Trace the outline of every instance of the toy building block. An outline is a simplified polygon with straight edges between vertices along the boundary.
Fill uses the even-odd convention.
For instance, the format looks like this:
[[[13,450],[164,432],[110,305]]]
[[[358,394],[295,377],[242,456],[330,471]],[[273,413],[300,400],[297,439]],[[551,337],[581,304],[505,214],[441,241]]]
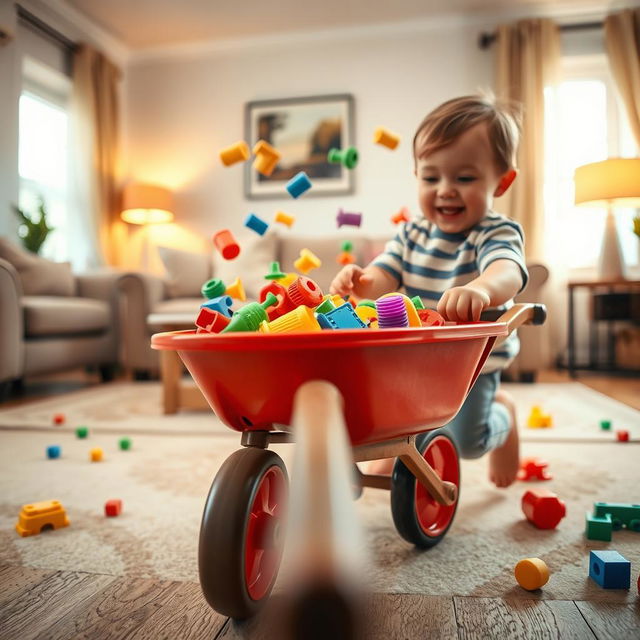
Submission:
[[[89,433],[88,427],[84,426],[80,426],[75,429],[76,437],[80,439],[84,439],[88,437]]]
[[[277,211],[275,215],[275,222],[278,222],[284,224],[290,228],[295,223],[295,217],[286,213],[282,211]]]
[[[246,295],[241,278],[236,278],[232,284],[227,287],[224,293],[230,296],[235,299],[242,301],[246,301]]]
[[[547,471],[548,462],[536,457],[531,457],[527,458],[523,458],[520,463],[520,468],[517,478],[522,481],[537,480],[551,480],[554,476]]]
[[[398,212],[391,217],[391,222],[396,225],[402,222],[407,222],[410,220],[409,211],[407,207],[402,207]]]
[[[275,168],[282,155],[270,144],[263,140],[259,140],[253,148],[253,152],[256,156],[253,166],[254,169],[263,175],[270,176]]]
[[[297,273],[286,273],[284,278],[279,279],[277,282],[283,286],[283,287],[288,288],[288,286],[297,279],[298,275]]]
[[[530,428],[547,428],[552,426],[552,418],[550,414],[547,414],[542,411],[541,407],[536,405],[532,407],[532,409],[527,421],[527,426]]]
[[[224,294],[226,290],[226,286],[221,279],[210,279],[203,284],[201,288],[201,293],[203,297],[207,300],[220,296]]]
[[[377,299],[380,300],[389,297],[396,296],[400,296],[402,299],[406,309],[409,326],[415,327],[419,327],[423,325],[422,324],[418,312],[413,303],[411,299],[407,296],[396,292],[385,294]]]
[[[611,420],[608,420],[604,419],[600,421],[600,428],[603,430],[610,430],[612,425],[612,424]]]
[[[122,500],[118,499],[111,499],[106,501],[105,506],[105,516],[110,517],[115,517],[121,514],[122,508]]]
[[[350,304],[345,302],[340,306],[332,310],[325,314],[317,314],[317,319],[320,326],[324,329],[363,329],[367,328],[365,324],[356,314],[354,308]]]
[[[409,320],[405,304],[403,298],[400,294],[393,294],[376,299],[376,306],[378,323],[379,329],[388,328],[400,328],[409,326]]]
[[[65,423],[66,419],[65,414],[61,413],[57,413],[53,415],[52,421],[54,425],[61,425]]]
[[[195,325],[200,333],[204,332],[211,333],[218,333],[230,323],[230,317],[224,315],[217,311],[202,306],[195,321]]]
[[[530,489],[523,495],[521,503],[522,510],[528,521],[535,525],[538,529],[554,529],[566,514],[566,506],[564,502],[558,498],[556,494],[543,489]]]
[[[607,589],[630,589],[630,562],[624,558],[621,554],[613,550],[601,550],[599,551],[591,551],[589,558],[589,577],[593,579],[600,587]]]
[[[270,280],[280,280],[288,275],[281,271],[280,266],[278,261],[274,261],[270,263],[270,269],[269,273],[264,276],[265,279]]]
[[[288,287],[287,294],[292,303],[296,306],[303,305],[314,308],[318,306],[323,301],[324,295],[317,283],[311,279],[305,276],[300,276]]]
[[[421,298],[419,298],[421,297],[417,295],[410,298],[411,302],[413,303],[414,307],[417,311],[421,310],[425,308]]]
[[[353,169],[357,165],[358,159],[358,152],[355,147],[349,147],[343,150],[335,148],[331,148],[328,153],[327,157],[328,163],[341,163],[346,169]]]
[[[250,157],[249,145],[244,141],[239,141],[234,144],[221,150],[219,153],[220,159],[225,166],[230,166],[236,163],[245,161]]]
[[[240,247],[229,229],[224,229],[215,233],[212,238],[213,244],[225,260],[230,260],[234,259],[240,254]]]
[[[418,315],[420,319],[423,326],[443,326],[445,322],[444,318],[436,311],[431,309],[418,309]]]
[[[344,265],[351,264],[355,262],[355,257],[350,252],[343,251],[336,257],[336,261],[340,264]]]
[[[598,540],[608,542],[612,540],[612,534],[613,528],[611,516],[609,513],[601,517],[593,515],[586,511],[585,524],[585,535],[587,539],[594,540]]]
[[[333,301],[329,295],[325,295],[322,302],[313,310],[317,313],[327,313],[332,310],[336,308],[336,306]]]
[[[249,213],[245,219],[244,226],[254,231],[261,236],[265,234],[269,227],[268,223],[263,220],[253,213]]]
[[[120,450],[126,451],[131,449],[132,443],[131,439],[127,437],[123,437],[119,439],[119,446]]]
[[[58,445],[51,445],[46,448],[46,452],[47,458],[51,459],[55,459],[60,458],[61,452],[61,447]]]
[[[627,430],[616,430],[616,437],[619,442],[628,442],[629,440],[629,431]]]
[[[385,146],[390,149],[393,150],[399,145],[400,137],[383,128],[379,126],[374,132],[373,140],[375,144],[379,144]]]
[[[304,248],[300,251],[299,258],[294,263],[294,268],[306,275],[310,271],[321,266],[321,262],[319,258],[308,249]]]
[[[611,516],[613,530],[619,530],[624,527],[635,532],[640,532],[640,504],[616,503],[596,502],[594,505],[594,515],[601,518],[607,514]]]
[[[301,305],[270,322],[262,321],[259,330],[263,333],[282,333],[304,331],[320,331],[321,329],[313,309],[304,305]]]
[[[277,282],[273,281],[264,286],[259,293],[259,302],[264,302],[269,292],[277,297],[277,303],[267,309],[268,322],[271,322],[284,315],[295,308],[287,293],[287,289]]]
[[[45,528],[51,528],[56,529],[69,526],[70,522],[67,516],[66,511],[62,505],[58,500],[49,500],[24,505],[19,514],[18,521],[15,526],[16,530],[20,536],[25,537],[39,534]]]
[[[209,300],[201,305],[201,308],[206,308],[211,310],[216,311],[230,318],[233,314],[231,310],[233,302],[232,298],[228,295],[223,295]]]
[[[549,569],[546,563],[542,560],[538,558],[525,558],[517,563],[514,570],[516,580],[520,586],[526,590],[531,591],[539,589],[547,583],[549,579]]]
[[[353,226],[360,227],[362,220],[362,213],[350,212],[346,212],[341,208],[337,212],[336,220],[338,228],[345,226]]]
[[[297,198],[311,188],[312,184],[308,176],[304,171],[301,171],[288,181],[285,187],[288,192],[293,198]]]
[[[103,460],[103,450],[100,448],[92,448],[90,451],[89,456],[90,454],[90,460],[93,462],[98,462]]]
[[[268,317],[266,311],[267,308],[277,303],[277,299],[274,294],[268,293],[265,301],[261,303],[255,302],[247,304],[236,312],[232,317],[230,323],[219,333],[258,331],[261,321],[267,321]]]
[[[377,320],[377,310],[366,305],[357,305],[355,309],[356,314],[365,325],[369,326],[372,320]]]

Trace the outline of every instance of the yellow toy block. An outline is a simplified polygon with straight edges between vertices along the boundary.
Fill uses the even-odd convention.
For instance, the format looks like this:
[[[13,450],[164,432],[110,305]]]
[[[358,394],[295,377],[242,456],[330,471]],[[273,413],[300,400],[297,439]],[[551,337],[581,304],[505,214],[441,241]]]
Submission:
[[[304,305],[300,305],[293,310],[270,322],[262,321],[258,330],[263,333],[283,333],[301,331],[320,331],[322,330],[314,314],[313,309]]]
[[[246,301],[246,296],[243,284],[240,278],[236,278],[234,282],[225,289],[225,294],[230,296],[235,299],[242,301]]]
[[[295,217],[286,213],[282,211],[277,211],[275,215],[275,222],[279,222],[291,228],[295,221]]]
[[[48,500],[24,505],[20,511],[18,521],[14,527],[20,536],[25,537],[39,534],[46,527],[51,527],[55,529],[68,526],[71,523],[67,517],[65,509],[59,501],[55,500]]]
[[[517,563],[514,572],[516,580],[520,586],[526,590],[531,591],[539,589],[548,582],[550,573],[547,564],[542,560],[538,558],[525,558]]]
[[[413,303],[409,297],[403,294],[396,292],[392,292],[379,297],[379,299],[388,297],[393,296],[401,296],[403,299],[407,313],[408,318],[410,327],[421,327],[422,323],[419,316],[417,311]]]
[[[336,294],[335,295],[331,295],[329,296],[336,308],[344,304],[345,300],[340,296]]]
[[[551,415],[543,412],[540,406],[532,406],[532,409],[527,421],[527,426],[530,428],[547,428],[552,427],[552,419]]]
[[[373,139],[374,143],[382,145],[387,147],[392,150],[393,150],[399,145],[400,137],[381,127],[380,127],[375,130]]]
[[[286,290],[298,277],[298,274],[294,273],[286,273],[285,277],[275,280],[279,284],[283,286]]]
[[[367,326],[371,320],[377,320],[377,309],[367,306],[356,306],[355,311],[356,314]]]
[[[249,147],[245,141],[239,141],[234,144],[221,150],[219,153],[220,159],[225,166],[230,166],[236,163],[245,161],[250,157]]]
[[[294,267],[301,273],[305,275],[315,268],[319,268],[322,264],[319,258],[313,254],[310,250],[303,248],[300,252],[300,256],[294,263]]]
[[[103,457],[103,450],[100,448],[92,448],[90,451],[90,460],[93,462],[97,462],[102,461]]]
[[[282,155],[272,146],[264,140],[259,140],[253,148],[253,152],[256,156],[253,166],[254,169],[265,176],[270,176]]]

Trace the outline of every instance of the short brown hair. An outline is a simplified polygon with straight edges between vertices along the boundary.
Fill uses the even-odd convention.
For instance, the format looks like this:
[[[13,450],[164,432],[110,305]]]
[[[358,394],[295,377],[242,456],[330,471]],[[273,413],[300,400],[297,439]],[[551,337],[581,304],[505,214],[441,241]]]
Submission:
[[[520,136],[520,109],[513,105],[508,105],[499,102],[491,95],[471,95],[457,98],[445,102],[432,111],[423,119],[416,132],[413,142],[414,161],[450,144],[465,131],[482,122],[487,122],[490,143],[494,153],[496,165],[501,172],[516,167],[516,154]]]

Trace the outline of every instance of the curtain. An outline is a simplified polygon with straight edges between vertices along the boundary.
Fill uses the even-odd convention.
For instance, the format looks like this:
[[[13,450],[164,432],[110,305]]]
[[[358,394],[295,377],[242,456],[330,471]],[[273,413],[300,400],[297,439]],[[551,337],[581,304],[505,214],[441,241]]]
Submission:
[[[640,9],[629,9],[607,16],[604,24],[605,42],[610,68],[620,95],[624,104],[636,143],[640,147]]]
[[[85,44],[81,44],[75,52],[73,62],[70,130],[71,154],[70,179],[73,259],[74,266],[85,267],[120,264],[122,259],[118,252],[123,243],[118,241],[122,234],[124,225],[119,218],[118,170],[119,118],[118,84],[121,76],[119,69],[100,52]]]
[[[518,154],[519,175],[511,188],[500,201],[502,211],[518,221],[525,231],[527,259],[539,259],[543,258],[543,249],[544,117],[544,88],[557,82],[560,63],[560,38],[558,26],[548,19],[526,19],[513,24],[499,26],[497,32],[496,91],[499,98],[521,103],[523,107],[522,137]]]

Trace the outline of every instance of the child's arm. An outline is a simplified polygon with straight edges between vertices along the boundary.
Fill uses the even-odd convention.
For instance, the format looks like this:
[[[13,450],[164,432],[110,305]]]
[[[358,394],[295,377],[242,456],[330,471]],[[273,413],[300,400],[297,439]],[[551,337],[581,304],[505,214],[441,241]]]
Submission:
[[[485,308],[499,306],[511,299],[519,292],[523,284],[521,268],[515,261],[508,259],[497,259],[489,265],[481,275],[464,286],[455,287],[445,292],[438,303],[437,310],[448,320],[459,322],[479,320],[481,313]]]
[[[330,293],[342,296],[351,295],[361,299],[367,298],[374,300],[385,294],[396,290],[399,284],[395,277],[385,270],[377,266],[369,265],[363,269],[357,265],[351,264],[342,268],[330,285]]]

